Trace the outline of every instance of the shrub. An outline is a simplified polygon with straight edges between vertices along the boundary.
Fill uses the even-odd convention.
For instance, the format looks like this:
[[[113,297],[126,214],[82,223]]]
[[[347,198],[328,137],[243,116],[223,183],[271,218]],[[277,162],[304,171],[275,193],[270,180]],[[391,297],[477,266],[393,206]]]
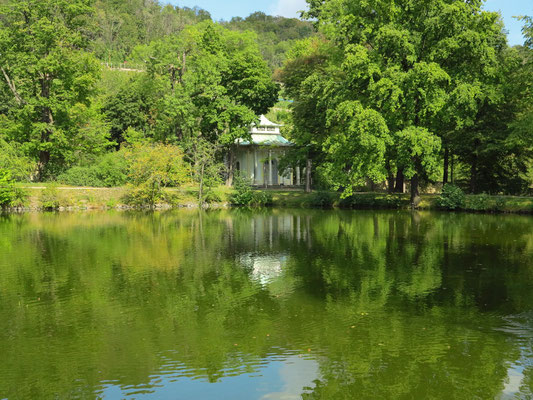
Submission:
[[[438,207],[443,209],[450,210],[455,210],[459,209],[464,208],[465,204],[465,194],[458,186],[447,184],[443,187],[441,195],[437,199],[436,203]]]
[[[402,199],[402,195],[378,195],[370,193],[366,194],[358,194],[343,198],[339,202],[339,207],[344,208],[350,208],[361,209],[374,208],[397,209],[408,205],[408,200]]]
[[[496,211],[505,211],[506,201],[505,197],[499,196],[498,196],[495,201],[493,208]]]
[[[151,187],[143,185],[138,186],[132,186],[124,196],[122,200],[124,204],[135,207],[143,207],[145,206],[154,207],[161,201],[165,199],[164,194],[162,190],[155,190]]]
[[[60,206],[60,200],[58,190],[55,185],[51,185],[44,189],[43,189],[39,197],[39,201],[40,207],[44,210],[57,210]]]
[[[480,194],[478,195],[474,195],[470,196],[467,198],[466,207],[468,210],[477,211],[486,211],[490,210],[490,196],[486,194]]]
[[[186,182],[190,179],[190,169],[183,158],[183,152],[177,146],[160,144],[142,143],[137,143],[125,149],[125,159],[129,166],[128,175],[129,180],[132,185],[130,191],[124,198],[126,204],[137,206],[148,206],[153,207],[164,198],[163,188],[170,186],[176,187]]]
[[[309,205],[312,207],[319,208],[329,208],[333,207],[333,206],[335,199],[334,195],[332,193],[323,191],[318,191],[320,192],[315,192],[311,197],[309,201]]]
[[[258,191],[254,191],[250,183],[247,179],[237,176],[236,176],[234,180],[234,193],[231,194],[229,200],[232,205],[243,206],[267,206],[272,204],[273,202],[272,194],[268,192]]]
[[[21,188],[14,187],[14,192],[12,201],[11,206],[17,208],[24,207],[28,205],[28,201],[29,195],[27,191]]]
[[[96,167],[97,174],[99,179],[102,183],[102,185],[107,187],[122,186],[127,183],[128,165],[123,150],[118,152],[108,153],[100,159]]]
[[[208,190],[204,192],[204,199],[203,197],[204,202],[209,204],[214,203],[218,203],[222,201],[222,199],[219,193],[218,193],[210,187],[208,187]]]
[[[253,195],[252,203],[249,205],[261,207],[266,206],[271,206],[273,203],[273,197],[271,193],[269,192],[259,191],[255,191]]]
[[[75,166],[58,176],[58,182],[74,186],[106,187],[121,186],[125,184],[127,180],[128,165],[123,152],[113,152],[103,156],[97,161],[95,165],[89,166]]]
[[[13,179],[19,181],[28,180],[36,168],[36,163],[24,154],[21,145],[13,142],[7,142],[0,137],[0,169],[9,170]]]
[[[81,186],[100,187],[104,185],[100,178],[96,167],[84,167],[76,166],[71,168],[64,173],[58,176],[57,180],[61,183],[73,186]]]
[[[253,201],[254,196],[254,192],[250,183],[247,179],[236,175],[234,178],[234,192],[231,194],[229,199],[231,204],[241,206],[249,206]]]
[[[14,184],[14,180],[13,179],[10,171],[4,169],[0,169],[0,207],[3,208],[10,207],[15,199],[16,191]]]

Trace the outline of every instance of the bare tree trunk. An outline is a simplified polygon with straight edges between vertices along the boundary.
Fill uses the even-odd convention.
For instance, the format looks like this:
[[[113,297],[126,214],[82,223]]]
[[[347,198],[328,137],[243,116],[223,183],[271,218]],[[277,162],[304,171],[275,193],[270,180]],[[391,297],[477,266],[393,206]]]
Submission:
[[[312,161],[309,157],[307,160],[306,167],[306,184],[305,191],[306,193],[310,193],[312,190],[311,183],[312,185],[311,179]]]
[[[404,178],[403,169],[399,167],[396,176],[396,185],[394,189],[394,192],[397,193],[404,193]]]

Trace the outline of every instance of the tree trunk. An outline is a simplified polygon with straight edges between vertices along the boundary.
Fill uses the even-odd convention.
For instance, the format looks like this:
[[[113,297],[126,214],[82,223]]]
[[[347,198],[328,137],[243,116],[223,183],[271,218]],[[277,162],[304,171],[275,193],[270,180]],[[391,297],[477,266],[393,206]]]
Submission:
[[[403,169],[399,168],[397,172],[396,179],[396,185],[394,189],[394,192],[397,193],[404,193],[404,178]]]
[[[451,157],[451,166],[450,170],[451,176],[450,176],[452,185],[453,184],[455,184],[455,176],[454,165],[455,167],[454,156],[452,152]]]
[[[413,159],[416,173],[414,175],[411,179],[410,198],[412,208],[417,208],[420,202],[419,189],[419,175],[422,168],[421,162],[418,157],[414,157]]]
[[[394,183],[395,182],[393,173],[392,172],[390,167],[390,163],[387,161],[386,167],[387,173],[387,191],[389,194],[394,192]]]
[[[410,197],[411,207],[413,208],[417,208],[419,203],[420,203],[419,190],[419,177],[417,172],[411,179],[411,188],[410,193],[411,199]]]
[[[312,160],[308,158],[307,160],[306,167],[306,184],[305,191],[306,193],[310,193],[312,191],[311,184],[311,176],[312,164]]]
[[[41,144],[49,142],[52,131],[53,117],[51,109],[49,107],[43,106],[41,112],[41,122],[48,125],[48,127],[42,131],[40,140]],[[42,181],[44,177],[45,169],[47,165],[50,160],[50,153],[48,149],[44,150],[42,148],[39,152],[39,159],[38,170],[39,180]],[[45,76],[41,80],[41,94],[42,98],[48,99],[50,95],[50,82],[49,77]]]
[[[200,207],[203,203],[203,185],[204,177],[205,163],[203,163],[201,169],[199,183],[199,196],[198,200]]]
[[[447,184],[448,182],[449,162],[449,151],[448,147],[445,147],[444,158],[444,163],[443,170],[444,168],[443,175],[443,185]]]
[[[471,194],[472,193],[476,193],[477,187],[477,155],[474,154],[474,156],[471,167],[470,187]]]

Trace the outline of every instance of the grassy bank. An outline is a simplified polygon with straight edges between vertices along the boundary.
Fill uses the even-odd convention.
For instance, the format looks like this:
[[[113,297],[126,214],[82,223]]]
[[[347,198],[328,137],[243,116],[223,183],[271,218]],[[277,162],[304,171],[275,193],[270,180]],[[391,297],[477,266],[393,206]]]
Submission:
[[[347,199],[342,199],[338,193],[332,192],[314,192],[309,194],[301,191],[272,191],[274,206],[283,207],[302,207],[325,208],[334,207],[352,209],[410,209],[410,194],[405,194],[367,193],[357,193]],[[492,196],[481,194],[483,195],[466,195],[464,206],[457,211],[501,213],[514,213],[533,214],[533,197],[505,196]],[[424,210],[439,210],[437,203],[439,195],[431,194],[421,195],[421,201],[418,208]]]
[[[63,185],[43,184],[17,184],[28,196],[16,208],[20,210],[38,210],[49,209],[70,210],[132,208],[127,201],[127,195],[130,189],[126,187],[105,188],[83,187],[76,187]],[[196,207],[198,203],[198,189],[194,187],[185,187],[180,189],[170,188],[164,189],[165,201],[157,206],[161,208],[178,207]],[[222,186],[213,191],[213,197],[215,205],[225,205],[232,190]]]
[[[100,188],[61,186],[46,184],[20,184],[16,185],[28,194],[18,210],[35,210],[50,209],[71,210],[131,208],[125,200],[129,189],[125,187],[109,188]],[[320,192],[306,193],[301,190],[268,190],[272,197],[272,206],[290,208],[329,208],[334,207],[352,209],[410,209],[409,194],[358,193],[347,199],[341,199],[339,194],[334,192]],[[473,195],[466,195],[465,203],[461,211],[476,212],[493,212],[533,214],[533,197],[503,196]],[[163,208],[176,207],[198,207],[198,190],[194,187],[184,187],[179,189],[165,188],[165,195],[166,201],[157,206]],[[210,199],[210,206],[229,206],[229,199],[234,190],[221,185],[214,190]],[[422,195],[419,208],[426,210],[438,210],[437,202],[438,195]]]

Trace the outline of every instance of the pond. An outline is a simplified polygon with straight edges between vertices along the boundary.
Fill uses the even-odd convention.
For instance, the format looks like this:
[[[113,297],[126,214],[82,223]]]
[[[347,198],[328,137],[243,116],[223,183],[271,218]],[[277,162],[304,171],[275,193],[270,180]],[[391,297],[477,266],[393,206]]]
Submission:
[[[533,390],[533,218],[526,216],[393,212],[386,211],[234,210],[211,211],[183,210],[151,213],[131,212],[43,213],[0,216],[0,399],[123,399],[424,399],[428,398],[479,399],[531,398]]]

